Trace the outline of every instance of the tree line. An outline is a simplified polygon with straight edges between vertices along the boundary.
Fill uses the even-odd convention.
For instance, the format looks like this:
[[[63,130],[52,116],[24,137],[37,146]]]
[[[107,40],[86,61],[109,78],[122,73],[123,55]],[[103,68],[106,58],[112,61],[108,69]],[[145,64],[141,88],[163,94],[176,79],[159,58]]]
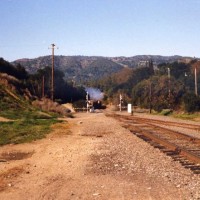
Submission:
[[[160,64],[153,70],[153,63],[151,60],[149,66],[144,67],[135,69],[125,68],[121,71],[115,74],[109,76],[105,79],[102,79],[96,82],[91,82],[90,84],[95,87],[98,87],[105,92],[105,101],[112,102],[115,104],[119,104],[119,95],[122,94],[123,98],[124,105],[131,102],[134,106],[138,106],[142,108],[151,109],[158,111],[165,109],[178,110],[182,110],[190,112],[200,111],[200,96],[195,94],[195,77],[194,72],[196,67],[197,71],[197,76],[198,94],[200,94],[200,77],[198,76],[200,69],[200,63],[198,60],[194,60],[187,64],[179,62],[168,63],[164,63]]]
[[[125,67],[120,71],[97,80],[90,80],[84,83],[82,83],[90,87],[95,87],[104,92],[104,99],[105,103],[119,104],[119,95],[123,95],[123,102],[125,106],[128,103],[132,103],[132,105],[155,110],[160,111],[164,109],[183,110],[189,112],[200,111],[200,99],[199,95],[195,94],[195,68],[197,71],[197,76],[198,94],[200,94],[200,78],[199,74],[200,70],[200,61],[196,60],[193,60],[189,63],[174,62],[172,63],[164,63],[160,64],[155,68],[152,61],[150,59],[149,65],[134,69],[133,68]],[[22,65],[18,64],[14,66],[0,57],[0,73],[6,73],[17,78],[21,81],[21,87],[27,88],[35,98],[42,98],[44,96],[50,99],[51,95],[51,67],[45,66],[33,74],[28,74],[24,67]],[[81,100],[85,101],[86,92],[84,87],[80,86],[75,86],[74,82],[65,79],[65,75],[63,71],[55,70],[54,77],[54,96],[55,100],[61,103],[74,102]]]
[[[47,66],[43,68],[38,70],[37,72],[33,74],[29,74],[24,67],[20,64],[18,64],[15,66],[6,61],[2,58],[0,58],[0,73],[5,73],[9,75],[13,76],[20,80],[21,83],[19,87],[27,88],[30,92],[32,94],[33,98],[40,98],[44,97],[49,98],[51,97],[51,67]],[[74,86],[73,82],[68,81],[64,79],[64,74],[63,72],[59,70],[55,70],[54,75],[54,96],[55,100],[61,103],[72,102],[80,100],[80,99],[84,99],[86,94],[85,89],[84,87],[78,86]]]

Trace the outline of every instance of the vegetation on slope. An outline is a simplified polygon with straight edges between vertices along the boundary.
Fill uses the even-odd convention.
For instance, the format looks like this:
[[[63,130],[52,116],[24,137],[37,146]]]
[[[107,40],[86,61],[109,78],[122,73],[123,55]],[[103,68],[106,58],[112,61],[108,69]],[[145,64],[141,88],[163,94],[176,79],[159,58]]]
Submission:
[[[79,100],[85,101],[85,92],[83,87],[77,87],[77,82],[86,84],[88,87],[92,86],[100,89],[104,92],[105,96],[104,100],[108,103],[119,104],[119,94],[122,94],[124,106],[128,103],[132,103],[133,105],[160,111],[164,109],[175,110],[181,110],[191,112],[199,111],[200,107],[199,101],[199,96],[195,94],[194,73],[195,69],[197,69],[197,83],[199,86],[200,78],[198,75],[200,70],[200,61],[189,58],[182,59],[180,56],[167,57],[157,56],[137,56],[128,58],[124,57],[104,58],[106,57],[92,57],[76,56],[72,57],[60,56],[55,56],[55,62],[58,68],[62,69],[62,71],[55,71],[55,99],[59,100],[59,102],[73,102]],[[50,97],[51,95],[51,67],[44,67],[51,61],[51,57],[49,56],[21,62],[24,63],[28,63],[29,66],[33,68],[36,63],[38,71],[34,74],[28,75],[28,78],[22,80],[32,94],[37,97],[42,97],[42,82],[44,76],[45,80],[44,86],[45,92],[45,96]],[[198,94],[200,93],[200,89],[198,86]],[[164,61],[164,63],[159,62]]]
[[[29,101],[19,94],[22,92],[17,89],[21,83],[13,77],[3,74],[4,81],[7,80],[7,83],[2,84],[1,82],[0,87],[0,117],[4,117],[11,120],[0,122],[0,145],[3,145],[11,143],[17,144],[23,142],[30,142],[30,141],[42,138],[51,131],[50,126],[58,121],[55,116],[49,113],[42,112],[32,106]],[[2,74],[0,74],[1,81],[2,81]]]
[[[63,72],[65,80],[73,80],[79,84],[88,81],[96,80],[105,76],[109,74],[118,72],[124,67],[135,68],[139,66],[141,61],[153,60],[155,65],[157,65],[164,62],[171,63],[178,60],[182,58],[181,56],[169,56],[147,55],[137,55],[139,56],[127,57],[109,57],[87,56],[55,56],[55,68]],[[21,64],[30,74],[36,73],[40,69],[42,69],[48,66],[51,66],[52,60],[51,56],[45,56],[32,59],[22,59],[14,61],[15,65]]]
[[[157,69],[153,70],[152,66],[145,67],[133,69],[128,68],[121,71],[117,73],[99,81],[90,83],[92,86],[101,88],[105,93],[105,98],[108,102],[112,101],[115,105],[119,105],[119,94],[122,94],[123,100],[124,105],[131,103],[136,106],[143,108],[153,109],[157,111],[160,111],[164,109],[179,110],[185,111],[190,113],[200,110],[200,97],[195,94],[195,84],[194,67],[198,68],[197,69],[197,85],[200,85],[200,78],[198,75],[200,71],[200,61],[194,60],[189,63],[178,62],[170,63],[163,63],[157,66]],[[200,89],[198,86],[198,94],[200,94]]]
[[[0,145],[11,144],[9,143],[15,144],[27,142],[30,142],[34,140],[44,138],[46,134],[48,134],[51,130],[51,125],[58,122],[58,120],[52,118],[47,120],[41,119],[29,118],[31,119],[25,118],[23,119],[19,119],[15,121],[4,122],[0,122],[1,129],[0,130]]]
[[[10,64],[2,59],[0,59],[0,118],[3,117],[7,119],[7,120],[0,121],[0,145],[3,145],[11,143],[18,144],[16,143],[27,142],[45,137],[45,135],[51,131],[51,126],[52,124],[60,122],[57,118],[62,113],[55,102],[51,104],[51,109],[55,112],[50,112],[42,110],[40,106],[33,106],[32,101],[40,97],[40,93],[37,93],[36,90],[41,83],[39,79],[41,72],[35,75],[28,75],[24,68],[21,66],[15,67]],[[33,94],[32,91],[36,91]],[[35,80],[35,82],[31,81]],[[59,96],[59,92],[57,95]],[[55,108],[52,107],[55,106]]]

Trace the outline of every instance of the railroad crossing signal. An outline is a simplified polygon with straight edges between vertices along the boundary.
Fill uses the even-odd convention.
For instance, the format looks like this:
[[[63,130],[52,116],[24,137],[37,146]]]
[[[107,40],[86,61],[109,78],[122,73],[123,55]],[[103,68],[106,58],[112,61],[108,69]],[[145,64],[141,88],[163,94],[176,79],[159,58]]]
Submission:
[[[120,109],[120,113],[122,111],[122,107],[123,99],[121,93],[120,96],[120,103],[119,105]]]
[[[86,97],[86,101],[87,105],[86,104],[87,108],[87,114],[89,111],[89,95],[87,91]]]

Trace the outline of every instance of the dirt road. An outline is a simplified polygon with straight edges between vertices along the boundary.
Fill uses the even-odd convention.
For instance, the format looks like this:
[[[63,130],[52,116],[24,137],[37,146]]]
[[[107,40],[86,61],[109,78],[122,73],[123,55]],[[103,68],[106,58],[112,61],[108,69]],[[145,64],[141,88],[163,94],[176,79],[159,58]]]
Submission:
[[[13,199],[14,200],[52,200],[91,199],[114,200],[162,200],[197,199],[199,194],[195,184],[199,181],[199,176],[195,176],[178,164],[173,162],[171,158],[166,156],[160,152],[134,136],[127,130],[123,128],[113,119],[107,117],[102,113],[83,113],[81,114],[75,114],[75,118],[66,120],[61,124],[54,125],[54,130],[47,138],[27,144],[13,145],[8,145],[0,148],[0,199],[7,200]],[[162,163],[161,167],[158,163]]]

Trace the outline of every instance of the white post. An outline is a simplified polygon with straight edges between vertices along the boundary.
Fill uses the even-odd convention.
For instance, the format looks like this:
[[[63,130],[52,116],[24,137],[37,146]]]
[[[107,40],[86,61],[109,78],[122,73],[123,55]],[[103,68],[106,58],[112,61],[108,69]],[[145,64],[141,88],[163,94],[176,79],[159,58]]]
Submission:
[[[128,113],[132,114],[132,104],[128,104],[128,111],[127,109]]]

